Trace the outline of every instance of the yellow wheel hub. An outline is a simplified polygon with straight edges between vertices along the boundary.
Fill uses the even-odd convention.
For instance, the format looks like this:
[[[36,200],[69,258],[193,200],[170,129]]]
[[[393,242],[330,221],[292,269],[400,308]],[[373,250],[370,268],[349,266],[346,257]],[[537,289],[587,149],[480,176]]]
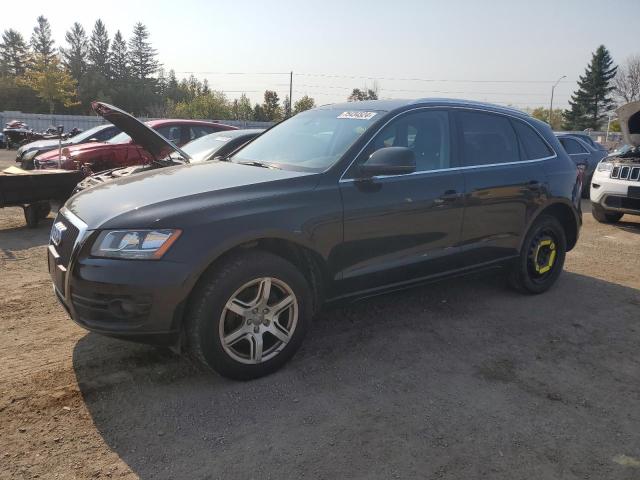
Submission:
[[[534,258],[534,265],[535,269],[538,274],[543,274],[549,271],[553,267],[556,257],[556,247],[554,242],[550,239],[544,239],[539,242],[535,250],[533,258]],[[543,249],[548,250],[548,254],[542,256],[547,258],[541,265],[540,259],[541,255],[540,254]]]

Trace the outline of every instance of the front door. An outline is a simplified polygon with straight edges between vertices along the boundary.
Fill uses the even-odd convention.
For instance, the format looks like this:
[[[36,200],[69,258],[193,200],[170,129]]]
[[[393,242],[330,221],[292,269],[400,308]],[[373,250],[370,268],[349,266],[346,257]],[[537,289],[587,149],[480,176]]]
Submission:
[[[419,278],[437,275],[455,267],[454,255],[459,240],[463,214],[464,177],[461,171],[455,168],[455,151],[452,147],[450,114],[444,110],[422,109],[406,113],[395,119],[374,137],[340,182],[344,216],[344,241],[336,258],[341,271],[338,276],[342,291],[349,292],[369,290],[378,287],[405,283]],[[376,149],[391,146],[403,146],[414,150],[416,161],[416,172],[411,174],[377,177],[366,180],[359,180],[357,166],[366,160]]]

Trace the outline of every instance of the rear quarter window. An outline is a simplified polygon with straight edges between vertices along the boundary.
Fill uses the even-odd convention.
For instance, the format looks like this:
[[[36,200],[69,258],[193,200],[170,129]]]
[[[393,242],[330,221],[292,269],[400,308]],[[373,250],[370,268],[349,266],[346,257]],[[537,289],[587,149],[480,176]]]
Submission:
[[[513,120],[512,123],[517,134],[520,142],[522,156],[522,160],[532,160],[545,158],[553,156],[554,153],[551,149],[536,131],[531,127],[523,122],[517,120]]]

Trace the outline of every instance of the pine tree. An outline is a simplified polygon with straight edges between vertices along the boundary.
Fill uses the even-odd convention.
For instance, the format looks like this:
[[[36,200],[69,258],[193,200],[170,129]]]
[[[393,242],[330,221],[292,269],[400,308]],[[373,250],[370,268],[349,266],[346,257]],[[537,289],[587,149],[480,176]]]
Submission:
[[[155,74],[159,67],[159,63],[156,59],[157,53],[152,47],[148,39],[150,35],[147,29],[143,24],[139,22],[134,27],[133,35],[129,42],[129,57],[131,66],[131,70],[133,77],[139,80],[145,80],[149,79]]]
[[[1,68],[7,75],[14,76],[19,76],[23,75],[26,69],[28,58],[28,48],[22,35],[17,30],[9,29],[4,31],[2,38],[2,42],[0,45],[0,60]]]
[[[571,108],[565,114],[565,128],[569,130],[582,130],[588,128],[599,129],[606,117],[606,112],[610,110],[614,105],[612,94],[615,88],[612,81],[616,74],[618,68],[613,65],[613,60],[605,46],[601,44],[593,55],[590,63],[587,67],[584,75],[580,76],[578,84],[578,90],[573,94],[569,103]]]
[[[106,27],[102,21],[99,18],[95,23],[89,43],[88,56],[90,65],[93,70],[100,73],[106,78],[110,78],[110,59],[109,50],[110,42],[108,33]]]
[[[54,47],[54,40],[52,39],[51,28],[47,19],[42,15],[37,18],[37,25],[34,27],[30,42],[35,58],[36,64],[42,67],[48,67],[52,60],[56,54],[56,50]]]
[[[65,39],[68,44],[68,48],[64,49],[60,48],[62,55],[63,63],[75,80],[78,82],[85,73],[87,69],[87,61],[88,43],[86,33],[83,27],[76,21],[70,30],[66,32]]]
[[[129,76],[129,58],[127,44],[120,31],[118,30],[115,35],[111,44],[110,62],[112,78],[117,81],[126,81]]]

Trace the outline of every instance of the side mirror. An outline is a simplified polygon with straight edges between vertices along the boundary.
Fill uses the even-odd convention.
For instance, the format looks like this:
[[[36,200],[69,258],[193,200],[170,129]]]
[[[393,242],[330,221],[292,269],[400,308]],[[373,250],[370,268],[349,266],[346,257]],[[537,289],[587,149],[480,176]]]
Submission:
[[[416,168],[415,155],[413,151],[406,147],[384,147],[374,152],[359,168],[360,173],[362,177],[367,178],[382,175],[401,175],[415,172]]]

